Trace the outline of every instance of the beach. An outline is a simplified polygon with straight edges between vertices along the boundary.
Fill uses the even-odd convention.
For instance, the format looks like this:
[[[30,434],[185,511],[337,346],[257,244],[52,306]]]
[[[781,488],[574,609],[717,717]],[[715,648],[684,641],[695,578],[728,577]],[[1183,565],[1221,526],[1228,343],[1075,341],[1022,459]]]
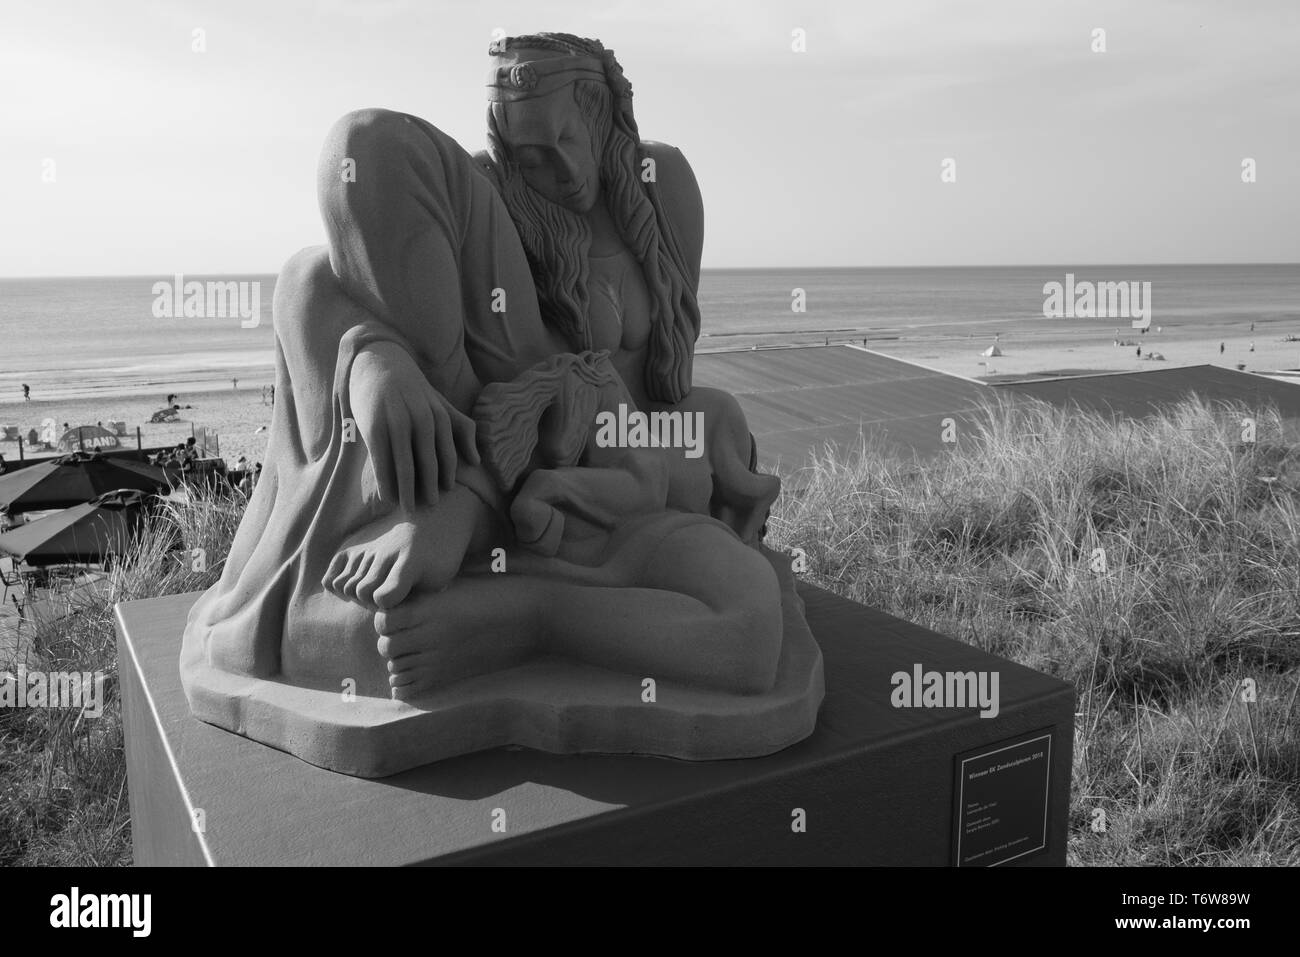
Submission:
[[[1251,331],[1251,320],[1205,320],[1164,326],[1160,332],[1154,324],[1146,334],[1127,328],[1098,321],[1043,320],[1006,323],[1004,327],[930,337],[911,335],[898,338],[867,338],[867,347],[901,359],[916,362],[950,374],[979,379],[1017,378],[1038,374],[1091,374],[1208,365],[1259,373],[1300,369],[1300,341],[1285,341],[1286,335],[1300,335],[1295,320],[1259,320]],[[981,353],[996,343],[1002,356],[986,357]],[[853,341],[842,337],[832,337],[832,341]],[[1162,360],[1148,358],[1154,351]]]
[[[1143,266],[703,270],[699,291],[701,327],[697,353],[850,343],[954,375],[986,381],[1037,375],[1120,373],[1205,364],[1262,373],[1300,369],[1300,334],[1300,268],[1293,264]],[[221,454],[232,466],[241,454],[253,462],[264,460],[271,411],[262,390],[274,381],[274,333],[269,314],[253,329],[233,319],[154,319],[150,312],[151,277],[92,278],[0,280],[0,312],[6,335],[0,343],[0,424],[17,426],[23,435],[49,417],[60,427],[126,421],[131,446],[138,426],[144,448],[180,443],[201,426],[219,433]],[[1047,318],[1044,285],[1077,273],[1081,279],[1151,282],[1151,293],[1143,297],[1152,323],[1144,335],[1126,318]],[[182,408],[177,423],[153,425],[148,421],[174,391]],[[275,275],[234,276],[261,284],[263,303],[273,301]],[[3,442],[0,453],[16,460],[17,442]],[[1003,355],[986,357],[982,353],[995,344]],[[22,399],[22,384],[30,385],[32,401]]]
[[[840,325],[835,330],[791,327],[702,337],[697,351],[854,344],[954,375],[987,381],[1042,375],[1121,373],[1203,364],[1262,373],[1300,369],[1300,342],[1285,342],[1285,336],[1296,334],[1296,322],[1289,319],[1203,319],[1151,328],[1146,334],[1102,320],[1052,320],[1039,318],[960,323],[903,323],[894,328]],[[232,466],[241,454],[251,462],[264,461],[272,411],[265,389],[275,379],[268,349],[264,366],[243,366],[237,389],[210,370],[186,369],[182,380],[192,383],[188,391],[178,391],[176,402],[182,406],[176,423],[150,424],[151,414],[165,407],[167,389],[142,393],[132,378],[115,390],[110,379],[101,381],[92,396],[85,393],[83,380],[75,373],[49,376],[31,401],[22,401],[21,393],[0,403],[0,425],[17,425],[23,435],[49,417],[60,435],[65,422],[72,426],[126,421],[128,435],[120,441],[134,447],[137,427],[144,448],[181,444],[199,427],[218,432],[221,456]],[[9,460],[18,460],[17,442],[0,442],[0,452]],[[983,351],[996,344],[1003,355],[985,358]],[[1163,356],[1163,361],[1146,358],[1153,352]]]
[[[262,390],[273,378],[269,367],[264,378],[241,379],[237,390],[230,385],[205,391],[179,393],[175,402],[181,406],[176,422],[151,424],[151,414],[166,407],[166,394],[124,392],[119,394],[102,393],[91,399],[81,397],[8,401],[0,403],[0,425],[17,425],[23,436],[32,428],[39,430],[43,419],[54,419],[58,436],[62,434],[65,421],[73,427],[125,420],[128,434],[118,440],[127,447],[136,447],[136,428],[140,428],[140,444],[144,449],[185,443],[195,428],[205,428],[218,434],[220,454],[231,468],[242,454],[251,462],[264,461],[272,409]],[[0,453],[9,461],[19,460],[18,442],[0,441]],[[29,452],[29,457],[45,457],[51,453]]]

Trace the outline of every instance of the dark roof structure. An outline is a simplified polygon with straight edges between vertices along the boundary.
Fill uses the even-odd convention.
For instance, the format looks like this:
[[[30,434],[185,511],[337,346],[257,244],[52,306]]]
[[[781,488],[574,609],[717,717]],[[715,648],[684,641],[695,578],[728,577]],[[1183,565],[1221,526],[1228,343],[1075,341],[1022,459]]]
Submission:
[[[736,396],[756,437],[762,469],[789,473],[809,464],[812,456],[832,444],[844,453],[857,449],[863,437],[878,439],[887,451],[906,457],[929,458],[951,447],[943,442],[943,419],[953,418],[959,441],[976,422],[983,401],[1038,399],[1062,408],[1070,406],[1140,418],[1195,394],[1208,401],[1244,402],[1253,406],[1276,405],[1285,420],[1300,420],[1300,385],[1210,365],[994,384],[947,374],[856,346],[788,348],[700,354],[695,357],[694,384],[724,390]]]
[[[1140,372],[1085,376],[1017,383],[1003,383],[993,386],[998,390],[1043,400],[1057,406],[1073,405],[1090,410],[1116,413],[1130,417],[1144,417],[1158,409],[1196,395],[1209,402],[1244,402],[1253,406],[1275,405],[1285,419],[1300,418],[1300,386],[1270,378],[1211,365],[1145,370]]]
[[[887,449],[904,457],[927,457],[944,451],[943,420],[952,417],[958,433],[974,422],[981,398],[994,398],[986,385],[853,346],[775,349],[701,354],[695,358],[694,384],[728,391],[737,397],[757,442],[761,466],[766,470],[788,473],[810,463],[811,453],[823,450],[828,443],[843,449],[857,448],[863,435],[880,439]]]

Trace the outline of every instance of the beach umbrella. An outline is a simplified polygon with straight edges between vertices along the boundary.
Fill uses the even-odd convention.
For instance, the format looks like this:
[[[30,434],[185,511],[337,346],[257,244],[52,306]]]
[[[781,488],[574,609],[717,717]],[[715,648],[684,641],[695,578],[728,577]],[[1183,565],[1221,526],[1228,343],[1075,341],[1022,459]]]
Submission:
[[[170,484],[162,469],[125,457],[75,453],[10,472],[0,477],[0,509],[13,513],[68,507],[84,503],[108,491],[128,488],[152,493],[168,488]]]
[[[90,502],[74,506],[0,535],[0,552],[18,557],[30,565],[85,563],[101,563],[107,554],[124,554],[143,521],[146,494],[138,490],[119,490],[100,495]]]
[[[982,355],[989,357],[1002,356],[1003,354],[998,345],[994,344],[983,351]]]
[[[120,447],[120,443],[116,434],[100,426],[80,426],[66,430],[57,443],[60,450],[67,452],[73,452],[83,450],[94,450]]]

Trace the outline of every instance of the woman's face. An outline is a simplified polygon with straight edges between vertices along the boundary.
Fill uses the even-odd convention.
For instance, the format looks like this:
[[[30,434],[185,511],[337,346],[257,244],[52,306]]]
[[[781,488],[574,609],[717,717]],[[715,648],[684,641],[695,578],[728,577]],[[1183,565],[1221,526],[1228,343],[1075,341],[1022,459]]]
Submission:
[[[574,100],[572,87],[563,87],[545,96],[505,103],[502,134],[506,147],[528,186],[550,202],[580,214],[588,212],[598,200],[600,187],[597,145],[592,143],[590,132]]]

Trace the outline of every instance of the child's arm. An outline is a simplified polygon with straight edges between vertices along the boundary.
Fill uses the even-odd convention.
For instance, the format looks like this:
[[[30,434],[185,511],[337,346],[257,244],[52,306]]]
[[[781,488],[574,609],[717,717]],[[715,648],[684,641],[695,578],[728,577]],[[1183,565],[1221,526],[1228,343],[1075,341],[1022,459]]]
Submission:
[[[663,510],[666,506],[669,477],[666,458],[655,449],[619,449],[619,464],[606,466],[589,465],[536,470],[529,474],[511,506],[511,515],[519,541],[534,550],[553,555],[565,534],[575,538],[581,530],[573,528],[573,519],[591,526],[590,532],[607,532],[629,517]]]

